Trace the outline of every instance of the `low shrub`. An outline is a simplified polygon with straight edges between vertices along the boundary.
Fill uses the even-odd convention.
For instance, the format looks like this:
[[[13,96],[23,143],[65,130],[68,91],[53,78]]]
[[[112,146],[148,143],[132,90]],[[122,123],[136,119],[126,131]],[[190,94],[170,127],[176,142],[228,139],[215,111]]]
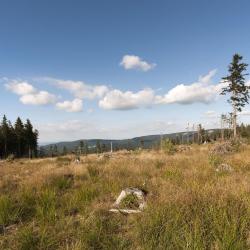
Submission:
[[[168,139],[164,139],[162,142],[162,148],[165,153],[169,154],[173,154],[177,151],[176,147],[171,140],[167,138]]]
[[[8,155],[8,157],[6,159],[7,162],[11,162],[15,160],[15,155],[13,154],[12,154]]]

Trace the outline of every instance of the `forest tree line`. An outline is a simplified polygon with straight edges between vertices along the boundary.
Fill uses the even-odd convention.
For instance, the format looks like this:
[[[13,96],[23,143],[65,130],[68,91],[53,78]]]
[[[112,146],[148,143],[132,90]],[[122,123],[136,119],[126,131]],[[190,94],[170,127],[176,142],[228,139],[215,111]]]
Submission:
[[[161,141],[169,140],[172,144],[176,145],[189,144],[201,144],[209,142],[221,141],[233,139],[233,132],[232,128],[214,129],[207,130],[199,123],[197,131],[193,131],[178,133],[173,134],[171,137],[166,136],[162,136],[161,140],[152,141],[148,141],[142,137],[138,142],[134,142],[133,139],[127,141],[127,143],[121,144],[117,143],[113,143],[112,151],[126,150],[151,149],[159,150],[161,147]],[[87,141],[81,140],[78,145],[73,148],[68,148],[64,145],[62,148],[58,148],[56,144],[49,146],[46,150],[44,147],[40,147],[39,154],[40,157],[52,157],[63,156],[69,154],[82,155],[86,155],[94,153],[103,153],[111,151],[111,143],[102,143],[101,140],[97,140],[95,145],[89,146]],[[242,124],[237,126],[237,131],[239,138],[244,139],[244,141],[250,142],[250,125],[245,124],[241,123]]]
[[[6,158],[10,156],[15,157],[27,157],[31,158],[37,156],[38,148],[38,131],[34,129],[31,122],[28,118],[25,123],[18,117],[13,125],[7,118],[5,115],[4,115],[0,124],[0,158]]]

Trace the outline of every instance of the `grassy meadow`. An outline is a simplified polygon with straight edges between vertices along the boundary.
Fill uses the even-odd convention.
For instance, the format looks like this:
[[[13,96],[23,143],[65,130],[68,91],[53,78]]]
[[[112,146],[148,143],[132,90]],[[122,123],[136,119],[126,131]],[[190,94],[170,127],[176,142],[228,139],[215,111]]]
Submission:
[[[91,155],[81,157],[81,164],[75,164],[72,156],[30,160],[24,159],[0,162],[0,249],[22,249],[26,250],[35,249],[139,249],[221,249],[225,250],[250,249],[250,146],[245,145],[238,151],[219,158],[209,156],[210,145],[195,145],[189,150],[169,154],[156,151],[117,152],[110,157]],[[134,187],[141,188],[147,191],[147,207],[142,213],[129,215],[110,213],[109,210],[123,188]],[[215,171],[216,166],[220,163],[226,163],[233,167],[233,171]]]

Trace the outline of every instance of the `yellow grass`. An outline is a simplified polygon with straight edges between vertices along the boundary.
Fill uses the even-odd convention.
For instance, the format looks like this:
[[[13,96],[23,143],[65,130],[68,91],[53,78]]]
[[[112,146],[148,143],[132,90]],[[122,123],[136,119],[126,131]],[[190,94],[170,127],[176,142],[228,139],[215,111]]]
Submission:
[[[168,155],[157,151],[123,152],[114,153],[110,158],[93,155],[81,158],[81,164],[74,163],[74,156],[68,156],[63,159],[59,158],[30,160],[22,159],[11,162],[1,161],[0,166],[0,188],[1,192],[0,207],[4,213],[0,211],[0,222],[4,228],[0,236],[0,249],[62,249],[246,249],[250,248],[249,242],[250,222],[250,146],[244,146],[239,152],[226,156],[224,161],[233,167],[233,172],[216,172],[214,167],[209,162],[208,152],[211,145],[192,146],[191,151]],[[132,215],[126,216],[107,212],[121,190],[127,187],[138,187],[148,191],[147,200],[147,209],[139,215]]]

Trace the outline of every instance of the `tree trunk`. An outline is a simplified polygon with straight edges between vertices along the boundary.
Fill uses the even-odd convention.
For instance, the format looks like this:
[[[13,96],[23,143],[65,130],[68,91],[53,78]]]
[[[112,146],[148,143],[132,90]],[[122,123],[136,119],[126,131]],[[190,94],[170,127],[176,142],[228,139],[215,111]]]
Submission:
[[[224,141],[224,121],[222,116],[221,119],[221,140]]]
[[[31,147],[29,145],[29,159],[31,159]]]
[[[6,140],[4,145],[5,151],[5,157],[7,157],[7,144]]]
[[[233,134],[234,140],[237,136],[237,112],[235,102],[233,102]],[[232,94],[235,96],[235,93]]]

